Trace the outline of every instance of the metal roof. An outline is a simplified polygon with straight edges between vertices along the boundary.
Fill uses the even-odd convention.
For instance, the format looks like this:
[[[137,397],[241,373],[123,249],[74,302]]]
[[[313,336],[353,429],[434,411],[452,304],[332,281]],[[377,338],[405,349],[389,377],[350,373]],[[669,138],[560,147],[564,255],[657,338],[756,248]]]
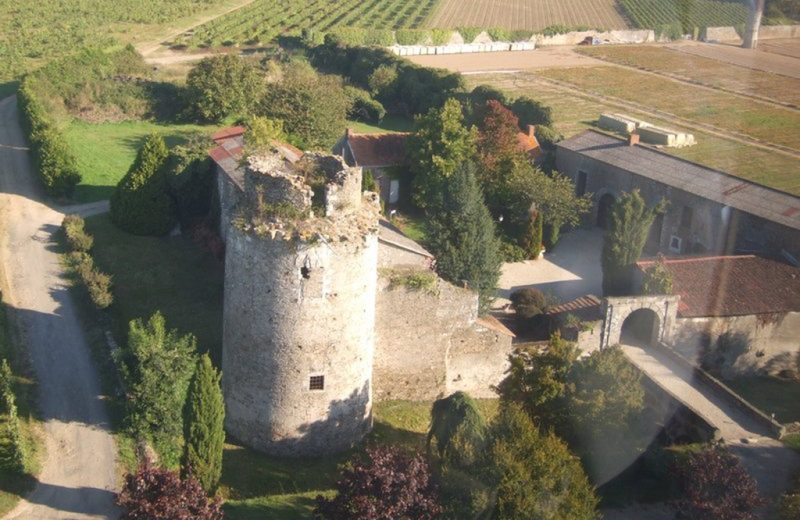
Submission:
[[[598,161],[707,199],[729,206],[741,211],[796,229],[800,229],[800,198],[691,162],[643,145],[628,146],[627,141],[592,130],[587,131],[558,143],[558,147],[573,151]]]

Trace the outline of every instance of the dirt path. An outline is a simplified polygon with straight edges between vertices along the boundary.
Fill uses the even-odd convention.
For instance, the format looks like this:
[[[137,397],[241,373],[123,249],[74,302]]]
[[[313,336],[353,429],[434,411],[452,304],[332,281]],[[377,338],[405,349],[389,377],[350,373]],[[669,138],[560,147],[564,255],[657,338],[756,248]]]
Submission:
[[[116,518],[118,514],[114,504],[116,447],[108,425],[108,418],[101,396],[97,373],[91,359],[88,346],[62,273],[58,253],[52,243],[64,214],[42,203],[37,190],[23,136],[17,120],[16,97],[0,100],[0,218],[4,224],[0,244],[0,257],[5,275],[4,292],[14,320],[28,349],[30,359],[39,383],[39,407],[44,423],[46,454],[38,484],[30,496],[8,515],[7,519],[61,519]]]
[[[476,74],[503,71],[513,71],[560,67],[575,67],[599,65],[604,63],[588,56],[573,52],[572,47],[566,46],[542,47],[532,51],[516,51],[435,55],[413,56],[405,57],[410,61],[423,66],[437,68],[445,68],[456,72]]]

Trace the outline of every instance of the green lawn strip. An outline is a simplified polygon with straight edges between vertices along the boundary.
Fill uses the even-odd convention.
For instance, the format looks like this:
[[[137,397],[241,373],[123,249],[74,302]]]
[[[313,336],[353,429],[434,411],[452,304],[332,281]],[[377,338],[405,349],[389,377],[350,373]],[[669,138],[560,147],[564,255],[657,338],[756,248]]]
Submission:
[[[273,495],[243,500],[230,500],[225,502],[224,509],[227,519],[232,520],[304,520],[312,518],[315,505],[315,498],[321,494],[329,497],[335,493],[331,490],[325,491],[315,491],[283,495]]]
[[[104,214],[86,219],[86,230],[95,237],[95,245],[92,254],[98,267],[113,277],[114,303],[110,310],[113,317],[114,331],[118,341],[125,341],[129,321],[139,318],[149,318],[155,311],[162,311],[169,327],[183,333],[195,334],[200,352],[209,351],[215,361],[219,361],[222,332],[223,267],[211,254],[202,249],[187,236],[165,237],[144,237],[128,234],[114,226],[108,215]]]
[[[0,470],[0,518],[14,508],[21,498],[31,491],[36,482],[35,476],[39,473],[44,452],[40,431],[41,425],[35,409],[35,382],[24,374],[28,371],[23,356],[17,351],[10,328],[11,325],[5,303],[0,302],[0,358],[8,359],[14,372],[14,389],[23,440],[27,445],[29,456],[27,463],[26,475],[22,476],[16,473]],[[0,415],[0,432],[5,431],[5,416]],[[0,442],[5,442],[5,436],[0,434]]]
[[[424,245],[428,235],[427,224],[424,216],[420,215],[404,213],[400,214],[398,213],[392,218],[391,222],[409,238],[419,243]]]
[[[554,127],[568,138],[589,128],[596,128],[596,121],[602,112],[620,112],[644,119],[654,124],[691,132],[695,135],[698,144],[686,148],[663,150],[673,155],[726,172],[732,175],[795,195],[800,195],[800,176],[795,175],[797,159],[694,130],[686,129],[655,118],[649,117],[608,104],[600,103],[591,99],[565,92],[553,86],[535,83],[530,75],[476,75],[467,77],[469,87],[485,84],[490,84],[515,96],[527,95],[553,108]]]
[[[794,433],[785,436],[782,440],[785,445],[795,450],[796,451],[800,452],[800,433]]]
[[[588,93],[611,96],[668,112],[699,123],[712,124],[719,128],[741,133],[762,140],[800,149],[800,135],[796,130],[800,124],[800,114],[790,110],[759,103],[733,95],[672,81],[641,72],[610,66],[595,66],[597,67],[549,69],[538,72],[541,76],[570,84]]]
[[[108,199],[119,180],[126,174],[146,136],[154,132],[163,135],[168,145],[172,146],[182,143],[196,131],[209,134],[216,130],[217,126],[186,124],[164,124],[145,121],[130,121],[94,124],[75,120],[65,130],[65,136],[78,162],[78,168],[84,180],[76,187],[74,196],[75,200],[82,203]]]
[[[408,132],[413,131],[414,121],[406,117],[398,115],[388,115],[376,125],[359,121],[348,121],[348,127],[359,133],[375,133],[398,132]]]
[[[788,423],[800,421],[800,381],[767,376],[753,376],[751,377],[738,377],[724,380],[725,384],[746,400],[768,415],[775,414],[775,419],[781,423]]]
[[[659,73],[673,74],[692,81],[745,94],[769,98],[777,101],[796,105],[800,104],[800,79],[777,75],[773,73],[735,66],[716,60],[677,51],[666,47],[653,45],[625,45],[621,46],[600,46],[579,48],[578,52],[594,57],[621,64]]]

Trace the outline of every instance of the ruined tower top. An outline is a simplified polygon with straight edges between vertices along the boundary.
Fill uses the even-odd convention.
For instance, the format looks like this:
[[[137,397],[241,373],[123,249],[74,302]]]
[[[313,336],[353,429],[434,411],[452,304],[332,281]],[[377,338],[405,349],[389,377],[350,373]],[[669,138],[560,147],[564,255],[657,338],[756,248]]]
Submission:
[[[362,171],[360,167],[348,167],[341,157],[320,153],[306,153],[302,159],[294,163],[285,160],[278,154],[250,156],[247,160],[244,182],[244,196],[238,212],[236,223],[242,230],[259,235],[287,239],[297,238],[310,240],[322,238],[329,241],[345,241],[356,236],[376,233],[379,204],[376,193],[362,193]]]

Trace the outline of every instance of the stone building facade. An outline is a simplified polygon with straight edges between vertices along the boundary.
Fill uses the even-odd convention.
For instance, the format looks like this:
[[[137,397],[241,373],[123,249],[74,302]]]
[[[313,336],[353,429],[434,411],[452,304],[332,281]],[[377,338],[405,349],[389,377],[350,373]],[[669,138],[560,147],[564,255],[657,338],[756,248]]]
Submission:
[[[358,442],[372,427],[372,398],[430,400],[462,389],[477,397],[494,397],[493,386],[503,380],[514,336],[496,320],[478,317],[478,295],[437,278],[431,270],[432,255],[379,218],[377,195],[361,191],[362,168],[348,166],[340,157],[307,153],[300,158],[278,147],[271,155],[249,159],[248,168],[217,149],[210,154],[216,163],[221,230],[226,243],[222,370],[227,432],[247,445],[269,453],[292,456],[320,454],[344,450]],[[428,288],[418,289],[395,283],[397,273],[418,273],[434,279]],[[312,189],[308,179],[321,177],[326,181]],[[232,157],[242,152],[229,144]]]
[[[648,203],[654,204],[663,198],[669,202],[666,212],[654,222],[645,250],[646,254],[729,254],[733,252],[754,252],[770,256],[780,256],[796,262],[800,259],[800,198],[775,190],[684,160],[651,147],[630,142],[593,130],[589,130],[557,144],[556,156],[557,170],[573,179],[578,194],[591,193],[594,207],[587,224],[605,227],[611,206],[623,193],[638,189]]]

